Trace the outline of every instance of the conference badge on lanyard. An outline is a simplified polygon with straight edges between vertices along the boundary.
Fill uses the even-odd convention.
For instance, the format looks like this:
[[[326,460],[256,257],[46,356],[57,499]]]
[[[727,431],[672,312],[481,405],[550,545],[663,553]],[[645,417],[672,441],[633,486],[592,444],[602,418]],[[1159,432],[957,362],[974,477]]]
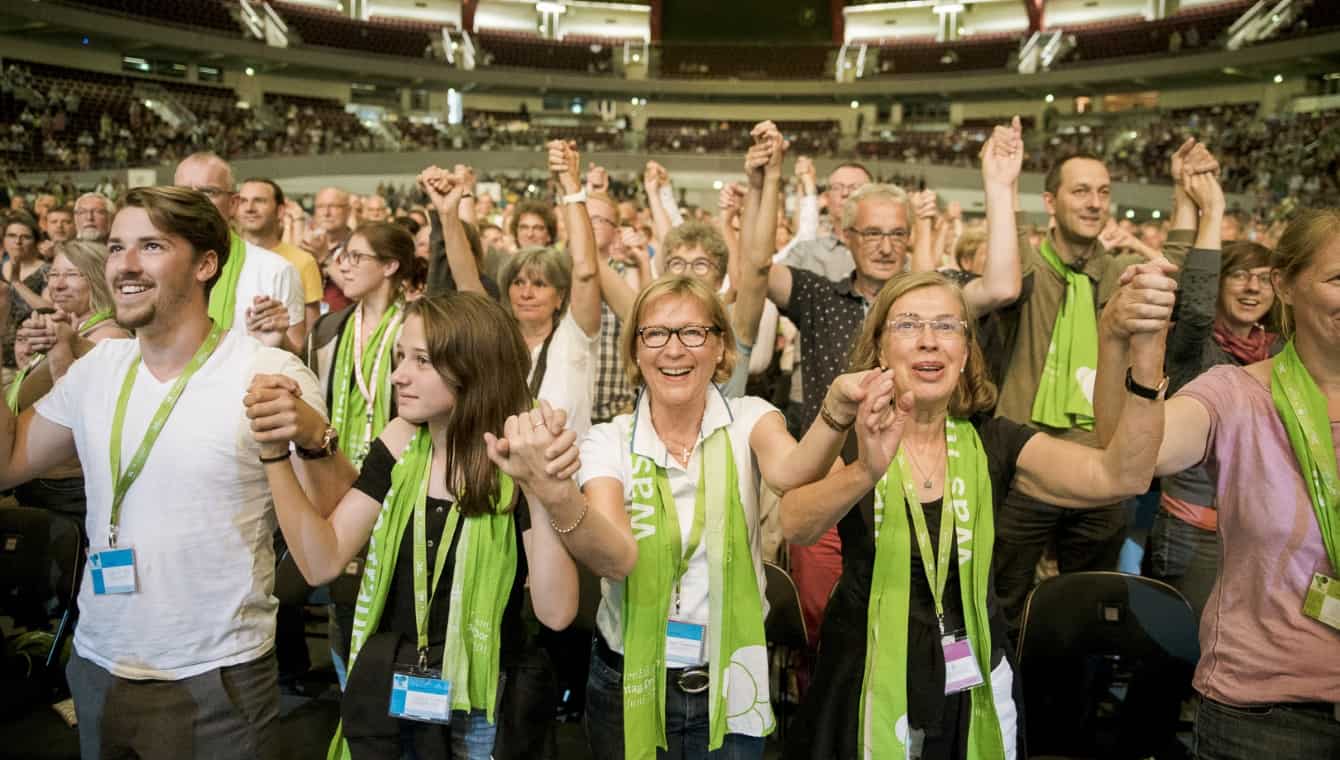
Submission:
[[[1340,581],[1321,573],[1314,573],[1312,580],[1305,598],[1303,610],[1305,615],[1334,629],[1340,631]]]
[[[391,696],[388,713],[393,718],[431,723],[448,724],[451,716],[450,682],[442,678],[440,669],[414,667],[410,668],[397,668],[393,671]]]
[[[134,553],[133,549],[129,547],[98,549],[90,552],[88,562],[95,595],[128,594],[133,593],[137,590]]]

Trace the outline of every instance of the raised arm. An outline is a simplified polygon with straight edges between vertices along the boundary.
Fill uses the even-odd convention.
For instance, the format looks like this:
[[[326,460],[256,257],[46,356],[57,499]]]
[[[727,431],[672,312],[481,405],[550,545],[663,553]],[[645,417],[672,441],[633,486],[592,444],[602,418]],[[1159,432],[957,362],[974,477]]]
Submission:
[[[1178,191],[1187,198],[1183,203],[1199,207],[1201,212],[1193,246],[1186,259],[1180,282],[1180,309],[1178,321],[1171,330],[1168,349],[1169,376],[1183,382],[1200,370],[1204,347],[1212,338],[1219,291],[1221,260],[1221,226],[1226,204],[1221,188],[1212,174],[1205,173],[1185,176]]]
[[[934,224],[938,211],[936,194],[932,189],[911,193],[910,200],[914,216],[913,247],[910,265],[911,272],[928,272],[938,270],[939,262],[935,254],[935,235]]]
[[[857,419],[862,404],[867,402],[875,407],[887,407],[893,402],[894,384],[891,370],[882,372],[872,370],[841,375],[830,387],[823,402],[823,408],[839,427],[835,427],[821,416],[814,421],[798,443],[792,439],[780,414],[769,414],[759,420],[751,433],[750,442],[763,479],[777,492],[783,493],[821,478],[829,471],[840,452],[853,421]]]
[[[804,545],[813,544],[830,529],[858,502],[873,489],[894,459],[914,403],[911,392],[903,394],[893,403],[894,386],[890,372],[870,373],[878,376],[879,392],[868,394],[860,403],[854,423],[859,453],[858,460],[850,463],[836,462],[827,475],[821,480],[794,488],[783,494],[779,509],[783,534],[787,541]]]
[[[785,309],[789,302],[792,285],[790,269],[785,266],[773,266],[772,235],[775,233],[770,232],[766,243],[752,245],[750,250],[744,250],[741,267],[751,267],[755,270],[749,279],[751,283],[766,282],[766,297],[770,299],[781,309]],[[760,147],[759,136],[775,133],[780,137],[780,133],[772,122],[764,121],[755,126],[751,132],[757,141],[750,151],[752,156],[756,151],[759,155],[746,161],[762,162],[762,155],[765,150]],[[750,184],[758,183],[760,205],[762,201],[762,182],[764,178],[760,175],[756,178],[751,174]],[[765,221],[760,217],[755,223],[755,229],[761,228]]]
[[[807,156],[799,156],[796,162],[794,173],[801,186],[801,195],[797,204],[795,216],[795,233],[792,240],[799,241],[815,240],[818,236],[819,214],[817,187],[817,174],[812,159]]]
[[[467,188],[466,179],[467,168],[458,164],[452,173],[434,166],[421,173],[420,180],[428,195],[440,223],[445,261],[457,290],[480,293],[484,292],[479,270],[459,215],[462,198]],[[429,282],[440,282],[442,277],[430,275]],[[430,267],[440,266],[441,261],[431,260]]]
[[[309,584],[318,585],[335,578],[366,543],[380,510],[380,504],[352,487],[359,473],[341,452],[317,459],[287,457],[291,443],[308,450],[320,450],[328,425],[323,416],[299,398],[300,390],[295,380],[283,375],[257,374],[243,399],[255,439],[261,444],[261,457],[266,460],[277,459],[264,467],[275,504],[277,518],[298,567]]]
[[[741,258],[756,262],[771,257],[781,180],[781,170],[786,144],[780,133],[773,129],[760,133],[746,158],[745,168],[749,181],[743,205]],[[745,265],[743,260],[737,271],[732,272],[737,295],[732,314],[732,326],[741,345],[755,346],[765,302],[766,279],[757,267]]]
[[[568,234],[567,250],[572,260],[572,280],[569,308],[575,321],[587,336],[595,336],[599,330],[600,320],[601,284],[598,278],[596,247],[593,229],[585,203],[567,203],[560,208]],[[580,157],[572,143],[556,140],[548,143],[548,158],[549,170],[565,195],[575,194],[582,189],[579,177]]]
[[[743,229],[742,214],[742,206],[746,190],[744,186],[738,183],[731,183],[723,186],[719,194],[718,203],[718,213],[714,219],[714,223],[726,244],[728,252],[728,261],[727,274],[732,284],[736,283],[739,278],[741,247],[746,233]],[[737,222],[740,226],[737,230]]]
[[[1014,189],[1021,172],[1024,151],[1019,117],[1015,116],[1010,127],[997,126],[992,136],[982,148],[981,155],[987,222],[987,257],[983,276],[968,283],[964,288],[964,294],[974,314],[981,316],[1013,303],[1020,295],[1022,284],[1022,270],[1018,234],[1013,211]]]
[[[1019,455],[1015,484],[1026,495],[1049,504],[1072,507],[1098,506],[1143,493],[1148,487],[1156,467],[1164,429],[1164,403],[1161,392],[1154,400],[1129,393],[1121,407],[1120,416],[1106,448],[1098,449],[1040,434],[1032,437]],[[1124,277],[1129,280],[1110,301],[1101,316],[1108,339],[1119,338],[1130,342],[1131,380],[1146,388],[1158,388],[1163,381],[1164,340],[1175,297],[1176,285],[1167,262],[1152,262],[1130,268]],[[1107,365],[1114,354],[1100,350],[1098,372],[1101,380],[1121,375],[1123,384],[1127,368],[1125,364]]]
[[[622,482],[612,478],[596,478],[587,483],[585,490],[579,490],[573,477],[580,465],[576,436],[570,430],[562,430],[561,421],[547,403],[542,401],[540,409],[510,417],[504,427],[504,437],[500,439],[489,433],[484,434],[490,459],[518,482],[530,503],[542,505],[542,511],[536,516],[547,516],[556,535],[568,553],[600,577],[621,581],[631,573],[637,558],[637,546],[625,508]],[[575,590],[575,572],[572,581]]]

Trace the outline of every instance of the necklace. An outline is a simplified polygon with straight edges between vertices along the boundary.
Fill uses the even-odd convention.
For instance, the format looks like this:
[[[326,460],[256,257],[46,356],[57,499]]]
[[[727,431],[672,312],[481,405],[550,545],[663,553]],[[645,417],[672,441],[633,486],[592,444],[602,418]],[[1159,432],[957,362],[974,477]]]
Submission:
[[[908,446],[906,450],[908,457],[916,469],[923,479],[922,488],[929,489],[933,487],[933,480],[923,469],[912,452],[912,447]]]

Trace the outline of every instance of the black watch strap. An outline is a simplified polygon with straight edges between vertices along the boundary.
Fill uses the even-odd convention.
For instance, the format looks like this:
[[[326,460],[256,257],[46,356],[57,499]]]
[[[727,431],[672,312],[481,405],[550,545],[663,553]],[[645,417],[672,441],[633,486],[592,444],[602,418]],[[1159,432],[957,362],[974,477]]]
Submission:
[[[1157,387],[1152,388],[1139,384],[1134,380],[1132,369],[1128,367],[1125,380],[1125,386],[1128,392],[1140,397],[1151,400],[1157,400],[1163,392],[1167,389],[1169,381],[1166,375]]]

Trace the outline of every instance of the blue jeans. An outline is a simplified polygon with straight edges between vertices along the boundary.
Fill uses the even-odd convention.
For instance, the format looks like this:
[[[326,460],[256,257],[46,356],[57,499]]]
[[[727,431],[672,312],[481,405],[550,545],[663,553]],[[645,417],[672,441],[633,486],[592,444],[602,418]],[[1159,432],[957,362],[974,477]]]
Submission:
[[[1169,583],[1186,597],[1199,621],[1217,577],[1219,562],[1219,541],[1216,533],[1190,524],[1161,509],[1156,515],[1148,536],[1142,571],[1146,576]]]
[[[1314,760],[1340,757],[1340,723],[1332,705],[1314,704],[1296,705],[1275,705],[1241,708],[1226,705],[1201,696],[1197,709],[1195,729],[1194,755],[1197,760]]]
[[[494,747],[497,729],[496,725],[488,723],[486,710],[473,710],[468,713],[458,711],[453,713],[451,734],[452,754],[454,760],[490,760]]]
[[[721,748],[711,752],[707,750],[710,728],[707,691],[694,695],[684,693],[673,678],[668,677],[666,689],[666,736],[668,750],[657,750],[657,760],[762,760],[765,739],[737,734],[727,734]],[[594,641],[587,687],[587,697],[584,721],[592,757],[607,759],[624,757],[622,673],[608,664],[599,652],[602,644]]]

